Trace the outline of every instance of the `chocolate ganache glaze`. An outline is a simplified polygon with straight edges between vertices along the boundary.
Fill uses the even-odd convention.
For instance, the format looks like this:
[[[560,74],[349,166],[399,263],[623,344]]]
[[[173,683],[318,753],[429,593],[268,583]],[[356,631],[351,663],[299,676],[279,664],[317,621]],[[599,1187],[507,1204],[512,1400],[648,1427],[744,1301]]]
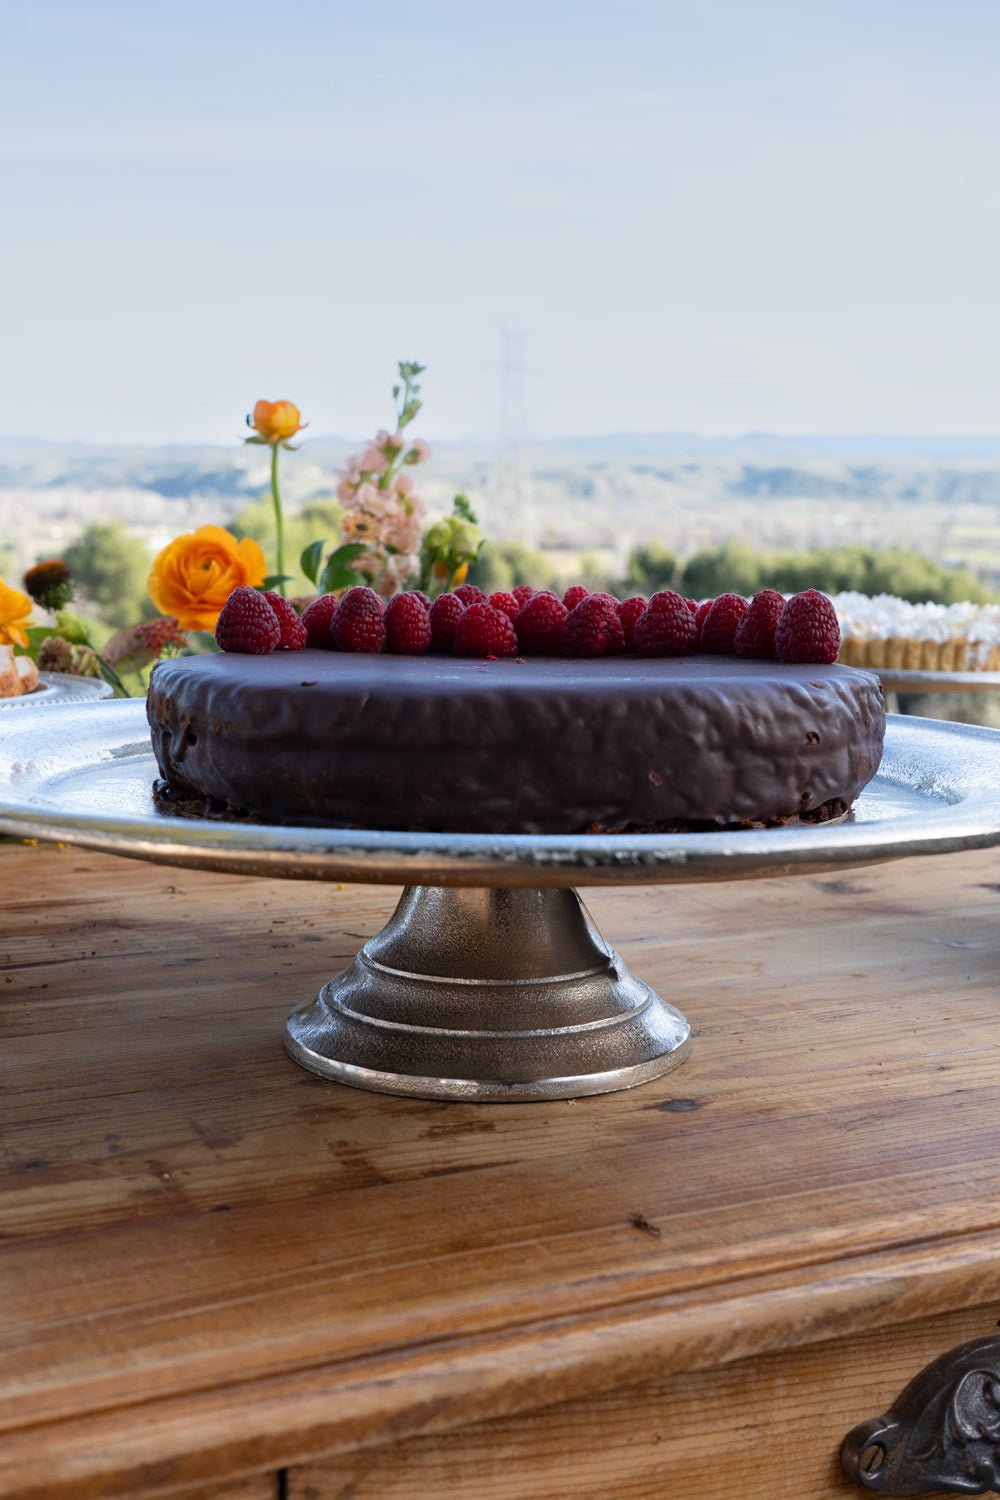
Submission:
[[[163,660],[155,668],[146,705],[165,805],[217,816],[240,815],[274,823],[436,831],[547,833],[756,825],[843,813],[878,769],[885,723],[882,690],[875,675],[837,665],[803,665],[719,657],[484,660],[438,656],[359,655],[308,650],[263,656],[218,654]]]

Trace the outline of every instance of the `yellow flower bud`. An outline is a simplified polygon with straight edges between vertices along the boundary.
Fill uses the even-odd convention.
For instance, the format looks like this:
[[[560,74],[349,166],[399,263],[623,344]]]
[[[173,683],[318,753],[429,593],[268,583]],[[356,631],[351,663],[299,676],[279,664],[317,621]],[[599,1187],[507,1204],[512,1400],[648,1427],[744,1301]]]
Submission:
[[[255,403],[250,425],[269,443],[274,444],[287,441],[309,424],[301,424],[299,410],[291,401],[281,400],[272,403],[262,399]]]

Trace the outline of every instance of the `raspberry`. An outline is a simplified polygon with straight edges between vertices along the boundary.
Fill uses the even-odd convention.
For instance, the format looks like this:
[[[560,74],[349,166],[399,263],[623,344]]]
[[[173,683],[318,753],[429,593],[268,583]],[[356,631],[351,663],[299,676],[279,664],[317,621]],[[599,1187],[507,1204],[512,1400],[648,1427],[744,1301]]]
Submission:
[[[465,609],[465,604],[453,593],[444,593],[434,600],[430,610],[431,640],[432,648],[441,651],[453,650],[455,625]]]
[[[562,601],[568,610],[572,611],[583,598],[587,597],[589,590],[581,585],[575,585],[568,588],[563,594]]]
[[[256,589],[246,586],[238,586],[229,595],[220,613],[215,632],[216,643],[222,651],[246,654],[268,654],[277,649],[281,641],[281,628],[276,614],[268,600]]]
[[[685,602],[693,615],[696,615],[699,607],[698,601],[690,598],[685,598]]]
[[[347,652],[373,654],[381,652],[385,643],[386,631],[382,603],[375,591],[366,586],[354,586],[344,594],[331,625],[331,638],[336,648]]]
[[[387,650],[395,654],[418,655],[427,652],[431,642],[431,627],[429,614],[417,592],[398,593],[389,600],[384,616]]]
[[[774,590],[764,589],[754,596],[746,613],[739,623],[734,640],[734,648],[736,656],[746,658],[773,658],[775,653],[774,639],[776,627],[785,603],[783,595]]]
[[[565,656],[589,658],[622,653],[625,645],[623,628],[617,612],[617,601],[608,602],[607,597],[588,595],[570,610],[562,634],[562,651]]]
[[[714,602],[714,597],[703,601],[697,605],[695,612],[695,621],[700,639],[701,630]]]
[[[695,649],[697,642],[697,631],[694,618],[684,598],[667,589],[654,594],[634,627],[635,647],[641,656],[670,656],[686,654]]]
[[[486,597],[483,591],[474,585],[466,583],[453,591],[465,606],[475,603],[485,602]]]
[[[430,610],[432,601],[426,593],[418,589],[408,591],[420,600],[426,610]]]
[[[487,603],[474,603],[467,607],[455,625],[454,634],[454,650],[457,655],[476,657],[514,657],[517,653],[517,639],[511,619],[502,611],[494,608]]]
[[[706,616],[700,632],[700,644],[702,651],[714,654],[731,654],[734,649],[734,638],[739,624],[749,607],[746,598],[732,593],[724,593],[716,599]]]
[[[626,650],[635,650],[635,627],[638,620],[646,608],[647,600],[642,596],[632,596],[618,605],[618,614],[622,624]]]
[[[521,605],[511,592],[503,591],[496,591],[489,596],[486,602],[492,607],[501,610],[513,621],[519,612]]]
[[[318,597],[309,604],[301,617],[301,622],[306,631],[308,645],[315,648],[332,649],[333,645],[330,632],[332,620],[338,607],[338,597],[331,593]]]
[[[524,604],[514,622],[519,649],[527,654],[536,655],[558,655],[560,651],[562,634],[569,613],[564,604],[552,593],[542,592],[536,594]]]
[[[841,636],[836,613],[832,601],[818,590],[807,590],[792,597],[785,604],[778,623],[775,635],[775,655],[779,660],[797,662],[820,663],[834,663],[839,655]]]
[[[280,634],[280,647],[289,650],[299,650],[304,648],[307,642],[307,631],[295,609],[287,599],[275,592],[263,591],[262,597],[268,600],[279,622]]]
[[[520,607],[523,607],[535,594],[536,590],[530,586],[526,585],[519,585],[511,590],[512,596],[517,600]]]

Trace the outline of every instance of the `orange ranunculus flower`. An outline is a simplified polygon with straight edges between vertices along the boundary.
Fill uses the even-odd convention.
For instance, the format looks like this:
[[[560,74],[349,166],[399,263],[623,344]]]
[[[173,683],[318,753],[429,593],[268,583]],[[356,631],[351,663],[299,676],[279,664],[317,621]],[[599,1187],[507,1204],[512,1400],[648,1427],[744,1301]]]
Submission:
[[[29,621],[33,607],[32,599],[26,594],[8,584],[0,577],[0,643],[28,647],[29,639],[25,628]]]
[[[255,405],[250,423],[265,441],[271,444],[287,441],[309,424],[301,424],[299,410],[291,401],[281,400],[272,403],[265,400],[258,400]]]
[[[214,631],[222,607],[233,589],[241,585],[260,586],[268,572],[265,557],[257,542],[247,538],[241,541],[221,527],[205,525],[193,532],[179,536],[161,550],[154,560],[148,582],[149,595],[160,612],[174,617],[182,630]]]

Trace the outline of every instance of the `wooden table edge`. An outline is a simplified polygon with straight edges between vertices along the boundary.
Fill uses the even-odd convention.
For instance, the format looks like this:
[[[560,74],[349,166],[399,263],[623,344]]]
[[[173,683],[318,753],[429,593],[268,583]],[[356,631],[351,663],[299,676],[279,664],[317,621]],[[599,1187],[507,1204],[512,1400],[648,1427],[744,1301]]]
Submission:
[[[900,1247],[887,1268],[885,1252],[800,1268],[794,1277],[774,1273],[579,1316],[553,1319],[484,1336],[452,1339],[337,1364],[324,1363],[258,1379],[116,1407],[7,1432],[0,1441],[0,1495],[9,1500],[108,1500],[112,1497],[182,1494],[185,1489],[244,1478],[346,1451],[448,1430],[649,1381],[985,1305],[997,1299],[1000,1282],[999,1230]],[[993,1330],[992,1314],[984,1319],[984,1335]]]

